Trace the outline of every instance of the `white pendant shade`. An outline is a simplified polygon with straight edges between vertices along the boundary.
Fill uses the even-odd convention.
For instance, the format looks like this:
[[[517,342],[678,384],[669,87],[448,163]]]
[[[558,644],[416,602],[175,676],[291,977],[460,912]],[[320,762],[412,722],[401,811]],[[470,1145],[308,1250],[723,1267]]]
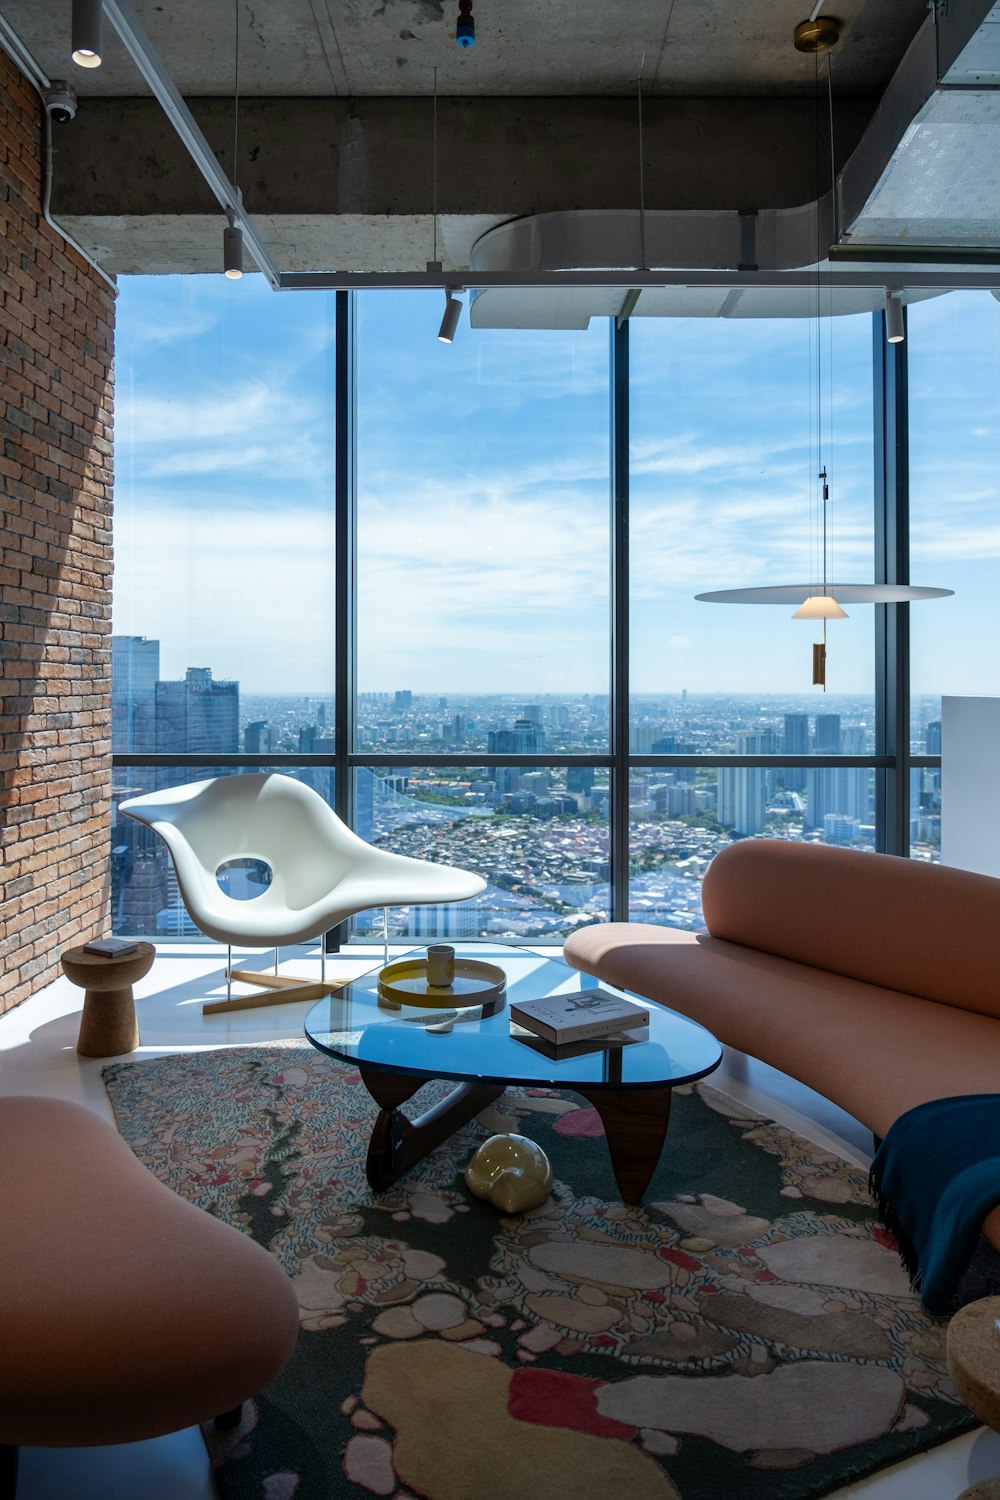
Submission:
[[[838,603],[845,605],[865,603],[882,604],[914,602],[949,596],[955,592],[950,589],[888,584],[862,584],[830,583],[825,587]],[[695,599],[706,602],[742,604],[763,604],[799,606],[816,595],[816,583],[780,585],[721,590],[697,594]]]
[[[809,620],[818,619],[835,619],[848,618],[847,614],[833,597],[827,594],[809,596],[794,612],[792,618]]]

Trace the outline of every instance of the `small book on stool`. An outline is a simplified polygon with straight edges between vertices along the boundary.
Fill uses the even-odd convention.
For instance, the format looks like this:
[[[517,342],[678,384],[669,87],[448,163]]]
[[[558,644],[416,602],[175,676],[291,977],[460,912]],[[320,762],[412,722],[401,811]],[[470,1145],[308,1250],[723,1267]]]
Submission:
[[[112,937],[104,939],[94,940],[83,945],[83,952],[110,957],[122,956],[132,952],[138,951],[139,944],[135,941],[119,938]]]

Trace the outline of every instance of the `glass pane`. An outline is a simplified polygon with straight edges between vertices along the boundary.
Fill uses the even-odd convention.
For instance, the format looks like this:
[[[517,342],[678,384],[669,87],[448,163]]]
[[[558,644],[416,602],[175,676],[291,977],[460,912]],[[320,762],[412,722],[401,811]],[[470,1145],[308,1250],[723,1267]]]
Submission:
[[[871,583],[874,563],[871,319],[866,315],[822,319],[822,445],[817,436],[817,329],[813,319],[680,318],[631,320],[631,713],[633,753],[716,753],[732,746],[733,732],[744,724],[747,694],[784,735],[783,715],[840,713],[833,696],[845,695],[871,719],[874,689],[874,612],[871,606],[849,606],[849,619],[829,622],[826,695],[812,685],[812,644],[822,639],[822,624],[791,619],[792,607],[696,603],[695,594],[715,589],[807,582],[822,576],[821,494],[817,474],[821,452],[830,476],[828,579]],[[777,749],[808,753],[819,746],[801,744],[801,723]]]
[[[690,930],[703,926],[700,897],[701,880],[710,861],[721,848],[738,837],[757,836],[839,845],[857,849],[874,850],[875,771],[862,767],[817,768],[700,766],[662,772],[655,769],[633,770],[630,780],[630,919]]]
[[[1000,303],[986,291],[962,291],[919,303],[908,310],[911,581],[955,589],[955,597],[919,605],[910,610],[911,656],[911,747],[916,754],[941,753],[941,695],[997,694],[1000,686],[992,644],[1000,632],[1000,598],[996,584],[1000,542],[1000,479],[997,467],[998,415],[1000,411]]]
[[[358,324],[358,663],[360,747],[383,750],[402,743],[433,750],[457,747],[519,753],[528,744],[548,750],[606,750],[609,742],[609,454],[607,325],[596,319],[588,332],[473,331],[464,317],[453,346],[435,339],[444,302],[439,293],[360,294]]]
[[[118,300],[113,645],[113,751],[121,753],[332,751],[334,660],[334,294],[298,298],[273,293],[259,274],[234,283],[220,276],[123,277]]]
[[[528,771],[515,768],[419,768],[375,772],[361,767],[356,774],[356,827],[360,837],[397,853],[454,865],[481,875],[488,882],[485,891],[471,901],[434,906],[395,907],[389,911],[391,940],[446,941],[484,937],[510,942],[559,942],[579,926],[609,919],[609,880],[608,771],[554,765]],[[367,941],[382,934],[382,912],[362,913],[354,922],[353,936]]]
[[[940,858],[941,828],[941,768],[921,767],[910,771],[910,857],[936,863]]]
[[[203,937],[186,910],[179,891],[172,861],[164,841],[151,829],[119,811],[120,802],[157,790],[184,786],[212,778],[241,774],[233,769],[210,767],[193,769],[159,766],[152,768],[116,768],[113,775],[111,834],[111,901],[113,933],[122,935],[197,940]],[[257,860],[232,860],[229,866],[244,865],[243,869],[220,868],[216,875],[227,894],[238,900],[252,899],[262,892],[267,876]],[[332,807],[334,796],[334,769],[309,767],[282,771],[316,790]]]

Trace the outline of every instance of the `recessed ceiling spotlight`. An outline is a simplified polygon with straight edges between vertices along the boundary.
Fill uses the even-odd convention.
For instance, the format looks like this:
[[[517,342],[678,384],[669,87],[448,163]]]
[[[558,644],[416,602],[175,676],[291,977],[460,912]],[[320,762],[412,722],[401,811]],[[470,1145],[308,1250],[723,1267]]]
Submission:
[[[103,15],[102,0],[73,0],[72,11],[72,60],[80,66],[93,69],[102,64],[102,21]]]

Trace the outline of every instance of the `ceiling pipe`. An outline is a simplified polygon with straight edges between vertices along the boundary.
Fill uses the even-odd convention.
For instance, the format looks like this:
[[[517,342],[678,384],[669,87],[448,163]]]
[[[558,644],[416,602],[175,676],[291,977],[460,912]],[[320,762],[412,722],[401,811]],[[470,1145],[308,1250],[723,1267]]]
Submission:
[[[45,106],[45,94],[51,87],[51,81],[4,16],[0,13],[0,44],[39,96],[43,115],[43,158],[42,213],[44,221],[117,293],[117,283],[70,232],[53,217],[51,210],[51,199],[54,152],[52,138],[53,124],[51,116]]]

